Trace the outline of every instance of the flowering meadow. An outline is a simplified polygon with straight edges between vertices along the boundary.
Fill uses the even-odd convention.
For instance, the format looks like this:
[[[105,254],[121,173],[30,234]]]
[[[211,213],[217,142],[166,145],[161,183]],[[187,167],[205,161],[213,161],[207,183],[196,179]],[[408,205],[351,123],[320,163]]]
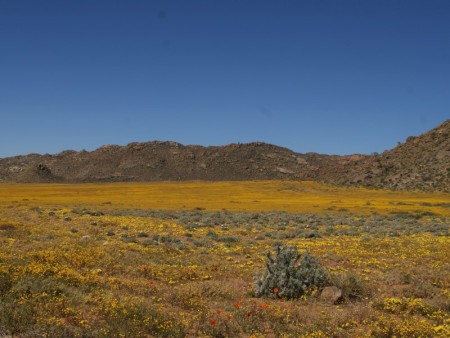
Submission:
[[[132,183],[63,185],[55,184],[0,184],[0,336],[23,337],[443,337],[450,337],[450,194],[402,192],[333,187],[310,182],[251,182]],[[340,289],[340,297],[332,301],[322,295],[322,288],[312,288],[297,298],[287,299],[280,296],[276,286],[269,295],[257,297],[254,280],[266,270],[266,252],[274,252],[277,245],[287,245],[314,256],[328,273],[327,285]]]

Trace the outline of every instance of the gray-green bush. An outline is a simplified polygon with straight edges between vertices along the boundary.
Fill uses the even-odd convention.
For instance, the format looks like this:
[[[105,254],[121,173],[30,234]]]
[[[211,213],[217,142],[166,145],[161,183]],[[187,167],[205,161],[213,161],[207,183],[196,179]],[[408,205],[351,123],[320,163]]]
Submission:
[[[267,296],[270,297],[291,299],[301,297],[308,289],[321,288],[327,284],[328,274],[325,268],[321,266],[317,259],[312,255],[307,252],[299,254],[296,247],[276,246],[276,254],[274,258],[270,252],[267,253],[266,269],[261,276],[256,276],[254,290],[257,297]]]

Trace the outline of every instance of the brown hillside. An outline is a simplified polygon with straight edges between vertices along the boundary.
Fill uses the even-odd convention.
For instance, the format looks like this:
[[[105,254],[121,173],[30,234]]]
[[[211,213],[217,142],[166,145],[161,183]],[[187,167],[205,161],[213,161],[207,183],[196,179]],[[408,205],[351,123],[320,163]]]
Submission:
[[[351,163],[346,174],[341,177],[332,178],[330,182],[347,185],[357,185],[374,188],[405,189],[415,189],[433,191],[450,191],[450,120],[447,121],[430,131],[417,137],[408,137],[405,143],[400,144],[396,147],[379,155],[369,156],[355,162]]]
[[[314,153],[300,154],[285,148],[259,142],[206,147],[194,145],[187,146],[173,142],[163,142],[131,143],[125,146],[107,145],[93,151],[64,151],[55,155],[42,155],[34,154],[0,159],[0,180],[20,182],[93,182],[187,180],[268,180],[272,179],[303,180],[313,180],[342,185],[397,189],[412,189],[446,191],[450,191],[450,119],[438,127],[418,137],[409,137],[406,142],[389,151],[379,155],[353,155],[349,156],[323,155]]]
[[[40,155],[34,154],[8,158],[0,160],[0,178],[5,181],[30,182],[86,182],[137,181],[188,180],[209,180],[213,181],[224,180],[284,179],[315,180],[322,176],[325,171],[343,172],[349,159],[343,157],[312,154],[298,154],[288,149],[259,142],[244,144],[232,144],[220,147],[186,146],[173,142],[155,142],[131,143],[126,146],[107,145],[91,152],[65,151],[56,155]]]

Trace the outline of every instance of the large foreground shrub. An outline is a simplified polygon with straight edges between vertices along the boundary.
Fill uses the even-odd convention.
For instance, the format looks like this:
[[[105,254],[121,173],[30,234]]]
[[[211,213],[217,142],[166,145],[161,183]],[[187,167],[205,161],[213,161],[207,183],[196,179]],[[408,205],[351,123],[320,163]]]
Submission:
[[[324,286],[327,281],[328,274],[325,268],[323,268],[315,257],[308,253],[299,254],[296,247],[278,246],[276,249],[276,254],[273,258],[271,252],[267,252],[267,258],[266,269],[261,275],[256,277],[255,287],[255,293],[257,297],[265,296],[291,299],[299,297],[305,293],[309,289],[319,288]]]

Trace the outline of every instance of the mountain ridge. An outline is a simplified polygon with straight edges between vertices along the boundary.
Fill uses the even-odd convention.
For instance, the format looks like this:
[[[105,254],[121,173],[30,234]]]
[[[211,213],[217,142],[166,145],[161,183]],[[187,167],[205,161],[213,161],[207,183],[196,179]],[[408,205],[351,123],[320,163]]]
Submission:
[[[450,119],[423,135],[407,137],[407,141],[381,154],[367,155],[356,154],[350,155],[330,155],[314,153],[298,153],[286,148],[262,142],[236,143],[220,146],[185,145],[171,141],[132,142],[124,146],[112,145],[104,145],[92,151],[65,150],[57,154],[30,154],[4,158],[0,158],[0,181],[9,182],[30,182],[42,183],[49,182],[74,183],[97,182],[140,182],[194,180],[216,181],[235,180],[309,180],[345,186],[359,186],[379,189],[383,188],[405,190],[450,191]]]

